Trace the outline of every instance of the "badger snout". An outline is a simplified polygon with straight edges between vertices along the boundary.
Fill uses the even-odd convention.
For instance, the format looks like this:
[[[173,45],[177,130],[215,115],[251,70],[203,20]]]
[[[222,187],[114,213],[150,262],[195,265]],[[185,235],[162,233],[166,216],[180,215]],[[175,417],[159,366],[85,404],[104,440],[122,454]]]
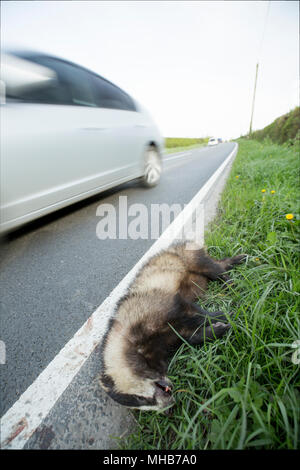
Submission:
[[[174,405],[175,401],[172,394],[173,386],[172,382],[171,382],[168,378],[164,377],[154,382],[155,390],[155,396],[157,403],[158,404],[160,408],[166,408],[171,406]]]

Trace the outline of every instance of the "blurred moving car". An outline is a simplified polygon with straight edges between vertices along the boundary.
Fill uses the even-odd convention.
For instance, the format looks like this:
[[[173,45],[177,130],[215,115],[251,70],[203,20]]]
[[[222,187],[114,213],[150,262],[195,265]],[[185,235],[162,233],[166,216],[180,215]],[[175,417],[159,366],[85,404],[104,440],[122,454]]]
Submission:
[[[158,183],[162,169],[161,160],[164,144],[164,140],[149,114],[139,103],[114,84],[93,72],[66,60],[38,53],[17,53],[2,54],[1,81],[1,212],[0,231],[6,231],[60,208],[132,179],[139,178],[145,186],[150,187]]]
[[[219,140],[213,137],[211,137],[208,142],[208,146],[211,146],[218,145],[219,142],[217,141]]]
[[[217,141],[218,139],[218,143],[222,143],[223,142],[222,138],[218,138]]]

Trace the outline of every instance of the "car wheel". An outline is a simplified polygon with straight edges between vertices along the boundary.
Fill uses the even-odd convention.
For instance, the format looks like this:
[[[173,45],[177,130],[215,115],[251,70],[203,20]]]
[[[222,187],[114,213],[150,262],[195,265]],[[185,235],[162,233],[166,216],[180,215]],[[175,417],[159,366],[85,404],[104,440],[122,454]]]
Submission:
[[[146,150],[144,160],[144,174],[141,179],[144,186],[148,187],[152,187],[158,184],[161,176],[162,168],[161,160],[158,152],[155,147],[151,146]]]

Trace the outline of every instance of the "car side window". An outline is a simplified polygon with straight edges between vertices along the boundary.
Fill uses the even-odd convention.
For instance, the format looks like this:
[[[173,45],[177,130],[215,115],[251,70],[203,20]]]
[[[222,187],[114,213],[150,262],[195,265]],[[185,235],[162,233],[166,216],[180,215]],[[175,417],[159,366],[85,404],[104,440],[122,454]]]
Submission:
[[[89,73],[80,68],[59,60],[49,57],[35,57],[30,60],[36,63],[45,66],[54,71],[57,79],[49,81],[46,86],[38,87],[32,87],[27,90],[23,90],[16,98],[29,102],[55,104],[57,104],[91,106],[95,107],[96,105],[94,101],[91,84],[89,77]]]
[[[56,78],[50,80],[42,85],[35,86],[34,83],[32,86],[19,89],[20,90],[15,90],[8,97],[28,102],[39,103],[64,104],[70,104],[71,98],[69,90],[66,84],[61,80],[61,76],[57,72],[56,68],[52,62],[49,62],[43,58],[39,60],[35,58],[30,60],[34,63],[45,66],[55,72]]]
[[[130,96],[114,85],[102,78],[91,74],[91,78],[93,86],[93,91],[96,104],[98,107],[131,111],[137,111],[133,101]]]
[[[46,58],[39,58],[39,63],[53,69],[56,72],[60,86],[68,90],[68,104],[87,106],[96,106],[89,77],[89,73],[82,69],[66,62],[48,57]]]
[[[69,104],[68,94],[68,90],[63,88],[63,87],[58,85],[56,81],[51,82],[53,83],[49,83],[47,87],[43,88],[31,88],[31,90],[24,91],[19,98],[25,101],[30,102],[37,103],[60,104]]]
[[[62,60],[50,57],[42,56],[35,56],[29,59],[33,62],[51,69],[55,72],[56,78],[45,85],[41,87],[32,87],[26,90],[22,90],[18,95],[11,97],[29,102],[54,104],[75,105],[106,108],[123,110],[136,111],[136,107],[132,98],[116,86],[104,79],[90,72]]]

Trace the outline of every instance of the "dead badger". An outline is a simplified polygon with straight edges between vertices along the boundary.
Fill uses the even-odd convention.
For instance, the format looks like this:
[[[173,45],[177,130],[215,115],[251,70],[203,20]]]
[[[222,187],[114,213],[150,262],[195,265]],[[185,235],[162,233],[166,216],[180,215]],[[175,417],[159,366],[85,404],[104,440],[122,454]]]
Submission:
[[[205,292],[209,280],[218,280],[229,281],[228,270],[244,261],[246,255],[240,255],[218,261],[210,257],[203,248],[199,249],[198,245],[189,243],[188,250],[185,243],[177,244],[151,258],[142,268],[131,285],[128,292],[118,303],[114,316],[111,320],[102,344],[102,373],[100,379],[101,385],[111,398],[125,406],[142,410],[157,410],[169,407],[175,402],[172,396],[172,384],[166,376],[169,359],[181,343],[179,335],[192,345],[201,345],[203,341],[220,337],[231,327],[224,313],[220,312],[209,313],[198,306],[195,302]]]

